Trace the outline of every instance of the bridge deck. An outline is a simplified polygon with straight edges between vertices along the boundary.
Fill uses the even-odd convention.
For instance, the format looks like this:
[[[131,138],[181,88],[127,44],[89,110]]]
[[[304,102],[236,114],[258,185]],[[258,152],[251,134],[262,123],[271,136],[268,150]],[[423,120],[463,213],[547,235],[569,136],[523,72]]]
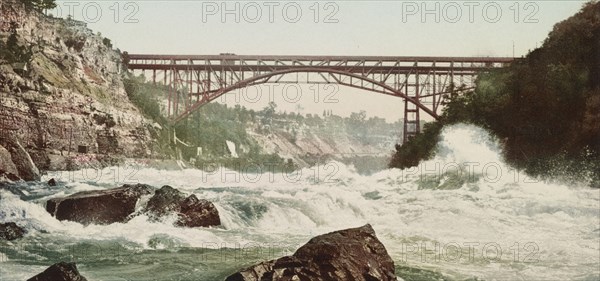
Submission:
[[[453,62],[494,63],[510,63],[515,59],[511,57],[446,57],[424,56],[317,56],[295,55],[236,55],[232,54],[220,55],[185,55],[151,54],[127,54],[131,60],[173,60],[177,61],[196,60],[241,60],[250,61],[254,60],[271,61],[275,60],[284,61],[352,61],[356,62],[361,61],[372,61],[377,62],[381,61],[388,62],[395,62],[399,61],[408,62]]]
[[[512,62],[515,58],[503,57],[441,57],[397,56],[298,56],[250,55],[235,55],[231,54],[219,55],[165,55],[143,54],[127,54],[126,59],[129,69],[134,70],[200,70],[213,69],[218,66],[238,71],[275,71],[285,69],[323,68],[356,73],[372,73],[391,74],[408,73],[416,71],[421,72],[452,72],[457,75],[473,75],[477,72],[485,69],[502,67]]]

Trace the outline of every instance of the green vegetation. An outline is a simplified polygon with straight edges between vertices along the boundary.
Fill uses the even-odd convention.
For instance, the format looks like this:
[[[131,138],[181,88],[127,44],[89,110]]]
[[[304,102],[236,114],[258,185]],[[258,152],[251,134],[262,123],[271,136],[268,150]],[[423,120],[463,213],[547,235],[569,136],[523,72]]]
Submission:
[[[263,153],[261,147],[251,138],[246,134],[246,128],[250,123],[258,120],[256,112],[239,106],[230,109],[225,105],[217,103],[210,103],[203,106],[201,110],[197,111],[185,120],[175,126],[177,137],[192,147],[187,149],[183,148],[182,153],[184,159],[196,158],[198,167],[216,164],[236,170],[252,167],[263,170],[267,170],[269,165],[274,165],[279,168],[285,165],[284,159],[276,155]],[[239,158],[232,158],[227,146],[226,141],[234,142]],[[264,111],[274,110],[273,105],[269,105]],[[198,156],[197,146],[202,149],[201,156]]]
[[[162,125],[168,125],[168,120],[161,114],[160,103],[161,98],[168,89],[167,87],[160,85],[155,85],[145,82],[145,78],[141,76],[136,77],[130,74],[125,74],[124,81],[125,90],[133,104],[137,106],[144,115],[149,118]]]
[[[56,5],[55,0],[19,0],[26,6],[24,7],[30,10],[32,9],[39,12],[42,12],[56,8]]]
[[[102,41],[105,46],[109,48],[112,48],[113,46],[111,40],[108,38],[103,38],[103,41]]]
[[[17,33],[17,27],[16,23],[11,23],[10,34],[5,42],[0,38],[0,60],[10,64],[21,63],[26,63],[30,61],[33,53],[30,46],[24,46],[19,43],[19,36]]]
[[[162,129],[157,131],[154,130],[150,130],[152,137],[158,141],[158,153],[165,157],[170,156],[175,154],[174,149],[170,142],[170,128],[168,120],[161,114],[160,105],[160,98],[167,89],[165,87],[145,82],[145,78],[142,76],[136,77],[129,73],[125,73],[123,79],[126,92],[130,100],[142,113],[146,117],[154,121],[160,125]]]
[[[401,146],[397,143],[396,148],[396,152],[392,157],[390,163],[390,167],[393,167],[402,169],[410,167],[417,166],[422,159],[428,159],[432,157],[435,151],[434,150],[439,139],[439,135],[443,126],[441,122],[432,122],[430,123],[426,123],[421,133],[415,136],[408,142]]]
[[[534,175],[548,175],[552,174],[569,175],[572,180],[593,176],[596,185],[600,184],[600,54],[600,6],[596,0],[586,4],[578,14],[556,25],[545,41],[542,47],[531,52],[524,58],[516,61],[510,67],[478,76],[475,90],[461,95],[446,96],[446,108],[439,121],[428,125],[420,136],[414,138],[402,147],[397,147],[397,152],[389,166],[403,168],[416,165],[418,161],[432,156],[436,141],[442,126],[461,122],[474,124],[487,129],[498,137],[504,146],[505,158],[514,165]]]

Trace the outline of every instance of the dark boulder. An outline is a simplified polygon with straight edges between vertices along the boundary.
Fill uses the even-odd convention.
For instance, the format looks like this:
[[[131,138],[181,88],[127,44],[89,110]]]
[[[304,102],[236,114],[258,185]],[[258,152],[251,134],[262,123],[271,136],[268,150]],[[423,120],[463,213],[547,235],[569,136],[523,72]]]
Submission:
[[[298,249],[293,255],[270,261],[264,262],[238,272],[228,277],[225,281],[251,281],[300,280],[323,281],[335,280],[380,281],[396,280],[394,263],[383,245],[377,238],[374,231],[369,224],[362,227],[338,231],[315,237],[306,244]]]
[[[51,266],[41,273],[27,280],[28,281],[88,281],[85,277],[81,276],[77,268],[75,263],[60,262],[55,264]]]
[[[144,211],[153,219],[157,220],[166,215],[174,212],[178,214],[177,226],[190,227],[198,227],[217,226],[221,224],[218,212],[213,203],[203,199],[198,199],[194,194],[187,197],[181,192],[169,186],[163,186],[161,189],[157,190],[152,198],[148,202]]]
[[[56,180],[53,178],[52,178],[46,183],[50,186],[56,186],[57,184]]]
[[[153,188],[147,185],[139,184],[135,185],[124,185],[118,188],[105,190],[79,192],[63,198],[55,198],[47,201],[46,208],[48,212],[59,220],[66,220],[78,222],[85,225],[92,224],[109,224],[117,222],[126,222],[135,211],[136,205],[141,196],[151,194]]]
[[[8,241],[14,240],[20,238],[25,234],[25,230],[17,225],[13,222],[8,222],[10,223],[6,223],[0,224],[0,240],[10,240]]]

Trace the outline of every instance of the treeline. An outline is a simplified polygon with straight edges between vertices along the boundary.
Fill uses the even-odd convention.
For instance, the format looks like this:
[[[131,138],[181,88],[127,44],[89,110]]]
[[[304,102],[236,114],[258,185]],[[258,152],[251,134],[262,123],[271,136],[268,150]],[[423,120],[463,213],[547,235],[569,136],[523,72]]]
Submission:
[[[578,14],[555,25],[542,47],[530,52],[525,58],[515,61],[510,67],[478,76],[475,90],[462,95],[451,95],[446,98],[446,108],[439,121],[428,125],[423,133],[401,147],[397,147],[397,152],[390,163],[391,167],[405,168],[416,165],[420,160],[432,157],[441,128],[446,125],[461,122],[472,123],[487,129],[498,137],[504,147],[505,158],[511,163],[535,175],[558,175],[575,180],[592,176],[595,185],[600,184],[600,19],[600,5],[597,0],[586,4]]]
[[[400,121],[389,123],[384,119],[376,116],[367,118],[366,111],[355,112],[351,113],[349,117],[344,117],[334,114],[332,110],[324,110],[322,114],[317,114],[311,113],[307,114],[303,114],[296,112],[277,111],[275,103],[271,103],[261,111],[256,112],[262,125],[269,125],[269,128],[286,131],[294,135],[299,128],[303,126],[309,127],[315,131],[321,131],[322,134],[342,134],[359,139],[361,141],[368,142],[371,137],[388,135],[395,130],[400,133],[402,126]],[[399,140],[401,135],[397,135]]]
[[[55,0],[19,0],[24,4],[25,8],[35,10],[39,12],[42,12],[56,8],[56,5]]]

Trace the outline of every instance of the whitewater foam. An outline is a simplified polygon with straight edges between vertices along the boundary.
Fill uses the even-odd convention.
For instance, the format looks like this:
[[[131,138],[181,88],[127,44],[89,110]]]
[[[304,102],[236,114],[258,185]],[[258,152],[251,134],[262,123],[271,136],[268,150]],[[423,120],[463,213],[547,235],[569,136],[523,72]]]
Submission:
[[[125,168],[131,184],[137,181],[158,187],[168,185],[214,202],[221,216],[222,226],[210,229],[190,229],[174,227],[170,221],[151,222],[144,216],[139,216],[126,223],[100,226],[57,221],[45,211],[43,205],[46,199],[86,190],[114,187],[124,183],[113,176],[119,167],[104,168],[96,173],[111,176],[68,180],[66,188],[45,190],[47,196],[26,202],[7,192],[2,192],[0,202],[0,221],[15,221],[37,231],[35,235],[60,236],[74,241],[81,240],[127,241],[145,249],[160,249],[172,247],[194,247],[244,245],[248,243],[278,243],[292,251],[315,235],[370,223],[396,263],[437,270],[455,277],[477,277],[487,279],[584,279],[590,276],[600,276],[598,254],[600,247],[598,228],[600,201],[600,190],[544,182],[514,170],[502,160],[500,145],[484,130],[471,125],[460,124],[445,128],[435,157],[412,169],[388,169],[369,176],[359,174],[351,167],[335,162],[303,169],[293,174],[270,172],[259,174],[246,174],[225,169],[206,171],[187,169],[179,171],[164,171],[145,167]],[[457,246],[465,254],[457,262],[443,255],[448,246]],[[493,250],[503,252],[496,260]],[[474,254],[471,260],[469,255],[471,248]],[[94,174],[89,170],[80,174]],[[442,256],[436,260],[436,253]]]

